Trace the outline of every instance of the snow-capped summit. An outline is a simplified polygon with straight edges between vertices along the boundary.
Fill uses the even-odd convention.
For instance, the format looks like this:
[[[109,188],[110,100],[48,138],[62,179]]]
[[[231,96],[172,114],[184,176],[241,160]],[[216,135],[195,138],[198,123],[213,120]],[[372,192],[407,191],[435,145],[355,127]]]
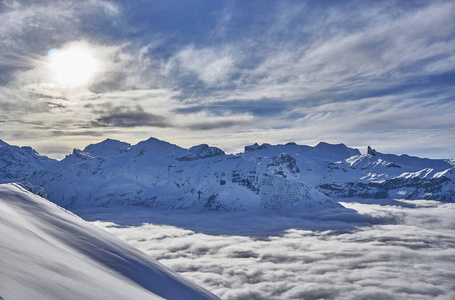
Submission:
[[[127,155],[132,155],[138,157],[142,156],[147,157],[158,157],[156,156],[165,157],[171,157],[183,153],[185,149],[173,144],[152,137],[147,140],[140,142],[135,145],[130,147]]]
[[[224,151],[216,147],[211,147],[206,144],[202,144],[197,146],[192,147],[189,149],[187,154],[181,157],[177,158],[177,160],[183,161],[187,161],[206,158],[224,155],[225,153]]]
[[[82,151],[78,149],[73,149],[72,155],[80,159],[85,160],[93,158],[93,156],[88,153],[84,151]]]
[[[57,161],[48,157],[39,155],[35,150],[27,146],[22,147],[12,146],[0,139],[0,182],[4,182],[21,180],[36,171],[48,167]]]
[[[316,157],[320,157],[325,159],[328,161],[334,161],[341,160],[357,155],[361,154],[359,150],[357,149],[350,148],[343,144],[330,144],[325,142],[321,142],[310,150],[310,155]]]
[[[266,149],[271,145],[266,143],[265,143],[261,145],[259,145],[256,143],[254,144],[249,146],[245,146],[245,148],[244,146],[245,152],[249,152],[259,150]]]
[[[454,167],[448,160],[422,158],[405,155],[384,154],[368,147],[367,154],[354,156],[339,162],[329,164],[330,176],[326,177],[324,181],[320,186],[327,194],[350,197],[398,198],[415,199],[427,199],[447,201],[455,201],[455,182],[451,177],[454,171]]]
[[[94,157],[107,157],[116,156],[120,155],[128,150],[132,146],[128,143],[112,139],[108,139],[96,144],[90,144],[82,151]]]

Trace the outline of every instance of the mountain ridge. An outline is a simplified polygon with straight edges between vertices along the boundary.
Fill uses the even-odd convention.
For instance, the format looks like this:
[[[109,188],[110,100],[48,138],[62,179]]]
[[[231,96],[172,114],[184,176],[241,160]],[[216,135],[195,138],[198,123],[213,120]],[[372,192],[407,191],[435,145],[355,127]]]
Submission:
[[[96,144],[90,144],[82,150],[75,149],[63,159],[31,169],[29,173],[17,178],[2,178],[3,181],[26,181],[41,187],[52,201],[66,207],[128,205],[137,205],[176,208],[198,207],[217,210],[240,210],[289,207],[314,208],[335,207],[340,205],[333,198],[346,197],[426,199],[454,202],[455,188],[454,164],[449,160],[419,158],[406,155],[383,154],[369,147],[366,154],[361,154],[358,149],[350,148],[343,144],[331,144],[322,142],[313,147],[291,143],[275,145],[267,144],[245,146],[245,151],[237,154],[227,154],[221,149],[203,144],[186,149],[155,138],[151,138],[133,145],[116,140],[108,139]],[[37,154],[29,151],[32,161]]]

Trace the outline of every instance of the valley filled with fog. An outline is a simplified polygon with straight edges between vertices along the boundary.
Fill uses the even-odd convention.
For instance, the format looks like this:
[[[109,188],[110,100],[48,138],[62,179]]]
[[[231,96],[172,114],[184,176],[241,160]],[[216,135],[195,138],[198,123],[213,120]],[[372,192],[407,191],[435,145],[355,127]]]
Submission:
[[[348,202],[341,202],[345,208],[329,208],[321,210],[284,209],[228,212],[224,211],[209,211],[201,209],[173,210],[126,207],[96,208],[74,211],[81,217],[157,259],[157,260],[224,299],[455,299],[455,204],[422,200],[413,201],[397,200],[363,200],[359,203],[353,200]]]

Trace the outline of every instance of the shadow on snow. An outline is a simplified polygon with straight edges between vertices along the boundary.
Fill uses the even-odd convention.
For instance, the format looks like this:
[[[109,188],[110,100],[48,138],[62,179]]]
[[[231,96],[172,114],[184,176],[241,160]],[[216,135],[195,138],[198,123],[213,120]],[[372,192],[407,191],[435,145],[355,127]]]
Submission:
[[[359,213],[355,210],[343,207],[339,208],[311,209],[292,208],[278,209],[270,209],[243,211],[212,211],[200,209],[181,209],[175,210],[138,207],[112,207],[108,208],[95,207],[73,211],[89,222],[100,221],[115,223],[111,226],[126,227],[136,227],[144,224],[165,225],[172,226],[193,231],[197,233],[203,233],[213,235],[236,235],[257,237],[278,236],[290,229],[295,229],[315,231],[332,231],[336,233],[345,233],[355,230],[359,227],[371,226],[376,224],[391,223],[396,223],[395,216],[377,217]],[[393,205],[392,202],[383,205]]]

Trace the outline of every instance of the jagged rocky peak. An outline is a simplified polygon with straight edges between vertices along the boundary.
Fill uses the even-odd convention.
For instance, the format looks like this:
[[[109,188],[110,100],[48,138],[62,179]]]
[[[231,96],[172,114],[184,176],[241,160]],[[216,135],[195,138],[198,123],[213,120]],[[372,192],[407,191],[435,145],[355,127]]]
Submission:
[[[127,151],[131,146],[131,144],[117,140],[113,139],[108,139],[96,144],[90,144],[82,151],[91,155],[91,156],[102,157],[109,157],[118,155],[123,153]]]
[[[270,147],[270,144],[265,143],[261,145],[258,145],[256,142],[255,144],[247,146],[244,147],[245,151],[246,152],[250,152],[258,150],[266,149]]]
[[[84,160],[94,158],[88,153],[87,153],[84,151],[77,149],[73,149],[73,151],[71,155],[75,156],[76,157]]]
[[[371,148],[369,145],[367,148],[367,154],[372,156],[376,156],[377,154],[376,150]]]
[[[225,153],[224,151],[216,147],[211,147],[206,144],[202,144],[190,148],[187,154],[181,157],[177,158],[177,160],[182,161],[190,161],[198,159],[200,159],[224,155]]]

